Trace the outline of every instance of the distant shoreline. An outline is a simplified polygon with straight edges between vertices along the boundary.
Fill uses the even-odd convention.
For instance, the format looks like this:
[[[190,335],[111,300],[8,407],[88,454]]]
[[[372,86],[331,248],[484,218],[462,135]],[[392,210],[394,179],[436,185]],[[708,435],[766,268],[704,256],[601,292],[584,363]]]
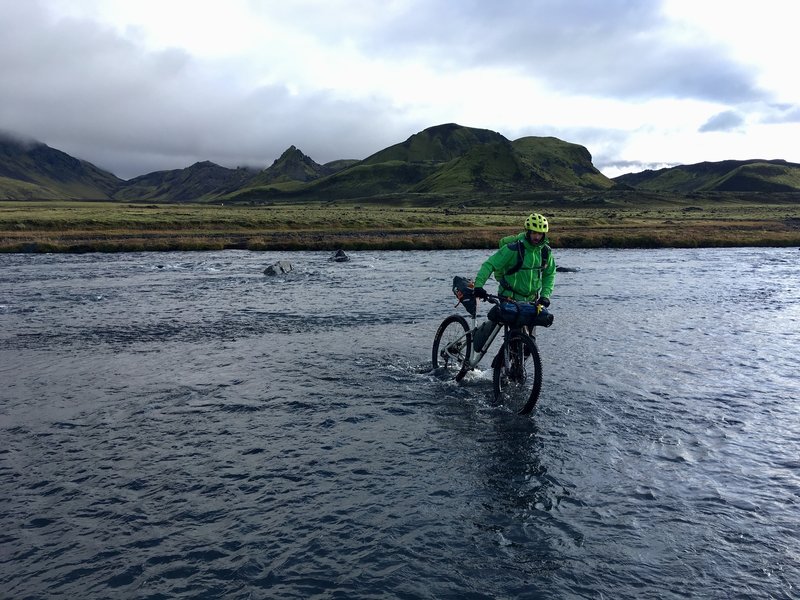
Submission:
[[[0,253],[48,253],[203,251],[238,249],[257,251],[414,250],[493,249],[500,238],[519,231],[526,215],[533,211],[528,201],[496,206],[437,207],[369,205],[293,204],[258,207],[206,205],[144,205],[80,202],[0,202]],[[548,216],[551,226],[549,235],[553,248],[660,248],[787,247],[800,246],[800,203],[708,202],[701,204],[695,199],[690,202],[629,203],[598,206],[542,206],[539,210]]]
[[[423,250],[496,249],[497,234],[488,240],[482,235],[469,240],[469,231],[447,232],[420,231],[396,233],[354,232],[323,234],[282,233],[249,235],[218,234],[191,236],[181,232],[152,234],[146,236],[126,235],[117,236],[107,235],[92,237],[71,234],[54,236],[38,236],[37,240],[0,240],[0,253],[102,253],[147,252],[245,250],[258,252],[301,251],[354,251],[365,250],[378,251]],[[640,233],[626,241],[626,237],[619,235],[604,243],[596,238],[572,238],[562,244],[556,235],[550,242],[553,248],[598,249],[714,248],[729,247],[800,247],[800,238],[792,239],[764,237],[756,242],[736,243],[727,239],[711,238],[706,240],[692,236],[674,238],[668,243],[660,243]]]

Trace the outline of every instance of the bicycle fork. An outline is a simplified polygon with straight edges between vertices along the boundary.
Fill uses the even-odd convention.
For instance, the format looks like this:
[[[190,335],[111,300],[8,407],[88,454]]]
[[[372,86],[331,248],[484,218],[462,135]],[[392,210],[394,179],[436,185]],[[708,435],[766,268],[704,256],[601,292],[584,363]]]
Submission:
[[[526,347],[523,341],[518,338],[513,341],[510,336],[506,344],[504,344],[502,356],[504,369],[513,380],[524,381],[526,378],[525,357]]]

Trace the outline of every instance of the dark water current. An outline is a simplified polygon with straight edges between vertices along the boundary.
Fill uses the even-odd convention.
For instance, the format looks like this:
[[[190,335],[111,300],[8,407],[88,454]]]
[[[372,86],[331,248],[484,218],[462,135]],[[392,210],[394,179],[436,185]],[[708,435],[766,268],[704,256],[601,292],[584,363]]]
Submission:
[[[800,254],[796,249],[728,249],[724,250],[556,251],[560,264],[582,269],[559,275],[553,300],[556,325],[538,334],[546,372],[542,397],[532,418],[520,418],[491,403],[491,371],[477,371],[459,386],[429,371],[430,345],[438,321],[455,310],[449,288],[453,274],[473,275],[487,251],[352,253],[351,263],[330,263],[327,253],[189,253],[97,255],[0,255],[0,598],[799,598],[800,592]],[[263,267],[281,258],[293,262],[296,271],[278,278],[262,275]]]

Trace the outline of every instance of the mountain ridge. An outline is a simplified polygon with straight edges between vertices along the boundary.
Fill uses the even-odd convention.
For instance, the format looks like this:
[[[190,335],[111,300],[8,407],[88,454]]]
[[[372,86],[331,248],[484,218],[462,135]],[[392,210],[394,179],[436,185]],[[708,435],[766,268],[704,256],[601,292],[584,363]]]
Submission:
[[[780,159],[749,159],[745,160],[729,160],[714,162],[707,161],[688,165],[682,165],[621,175],[612,179],[616,184],[634,189],[658,192],[684,193],[713,192],[788,192],[800,190],[800,164],[790,162]]]
[[[98,200],[109,200],[123,180],[89,162],[73,157],[66,153],[34,140],[22,140],[0,132],[0,179],[4,180],[6,186],[15,185],[22,195],[32,199],[53,199],[67,195],[72,197],[79,196],[85,199]]]
[[[113,199],[124,201],[149,201],[190,202],[200,198],[213,197],[233,191],[252,179],[256,171],[246,168],[228,169],[210,161],[200,161],[187,168],[153,172],[126,181],[113,195]]]
[[[429,127],[362,160],[344,159],[320,165],[293,145],[265,169],[223,167],[210,161],[200,161],[186,168],[151,172],[126,181],[89,163],[34,140],[23,140],[0,133],[0,199],[149,201],[168,202],[240,202],[261,203],[274,200],[365,199],[392,195],[437,197],[442,196],[469,197],[476,194],[520,194],[545,191],[568,193],[637,190],[644,192],[685,194],[700,192],[794,192],[800,190],[800,165],[782,160],[732,160],[685,165],[622,175],[610,180],[596,168],[586,147],[551,137],[528,136],[513,141],[494,131],[448,123]]]
[[[228,200],[258,202],[285,199],[314,199],[377,198],[388,195],[458,195],[583,189],[600,190],[613,188],[614,183],[593,166],[588,149],[553,138],[523,138],[520,143],[513,142],[496,132],[448,123],[427,128],[394,145],[388,147],[347,168],[328,176],[294,186],[252,185],[229,196]],[[547,156],[549,164],[535,165],[537,156]],[[551,169],[549,165],[559,165],[560,172]]]

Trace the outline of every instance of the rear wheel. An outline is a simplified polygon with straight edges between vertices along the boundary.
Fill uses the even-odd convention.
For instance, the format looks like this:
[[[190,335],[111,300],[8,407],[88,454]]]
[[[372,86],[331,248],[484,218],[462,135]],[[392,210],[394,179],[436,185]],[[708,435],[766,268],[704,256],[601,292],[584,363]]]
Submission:
[[[472,341],[469,325],[465,319],[459,315],[451,315],[442,322],[435,334],[432,351],[432,365],[434,369],[443,368],[451,376],[460,380],[468,369],[467,361]]]
[[[495,400],[502,403],[515,412],[522,415],[529,414],[537,403],[541,389],[542,377],[541,359],[534,339],[522,333],[516,333],[511,335],[503,345],[493,364],[493,381]]]

